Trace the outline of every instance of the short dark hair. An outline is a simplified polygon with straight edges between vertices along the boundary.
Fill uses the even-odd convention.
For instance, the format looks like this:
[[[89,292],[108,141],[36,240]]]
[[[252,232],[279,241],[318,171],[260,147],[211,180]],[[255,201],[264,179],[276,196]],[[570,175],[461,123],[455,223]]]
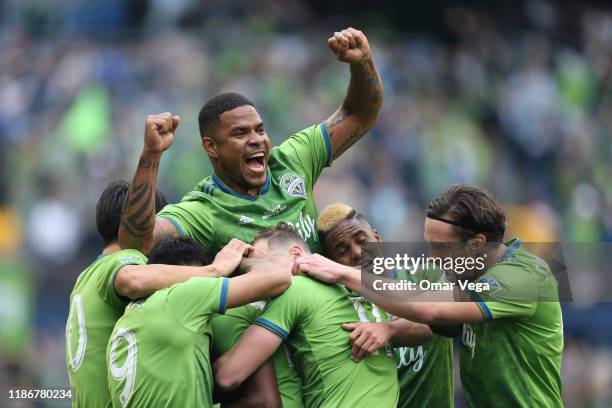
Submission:
[[[432,200],[427,208],[427,217],[435,219],[441,218],[445,220],[449,218],[455,230],[464,242],[480,233],[484,234],[488,242],[501,242],[505,233],[506,223],[505,215],[502,206],[490,192],[479,188],[463,184],[451,185],[448,190]]]
[[[130,184],[126,181],[122,180],[118,180],[110,183],[103,191],[97,203],[96,210],[96,221],[97,229],[103,241],[103,246],[105,247],[117,241],[123,205],[129,189]],[[167,203],[165,195],[158,190],[156,194],[155,212],[160,211]]]
[[[261,240],[265,240],[270,248],[276,248],[290,245],[291,244],[299,244],[305,252],[310,253],[310,250],[307,244],[297,231],[288,224],[284,222],[280,222],[276,226],[260,231],[252,241],[253,244]]]
[[[200,134],[201,138],[207,137],[214,137],[214,133],[213,128],[217,123],[220,115],[225,112],[246,105],[254,106],[252,102],[249,99],[242,95],[237,93],[222,93],[209,100],[200,110],[198,118]]]
[[[205,248],[193,239],[186,237],[180,237],[178,238],[165,238],[157,242],[148,255],[148,264],[155,264],[180,265],[191,266],[205,266],[210,264],[210,260],[206,254]]]

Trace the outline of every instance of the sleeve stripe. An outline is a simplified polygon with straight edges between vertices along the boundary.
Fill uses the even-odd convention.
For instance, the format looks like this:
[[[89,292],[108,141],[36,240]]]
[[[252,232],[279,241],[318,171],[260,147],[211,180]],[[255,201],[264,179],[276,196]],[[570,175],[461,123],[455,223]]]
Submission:
[[[219,308],[219,312],[220,314],[224,314],[226,310],[227,302],[228,289],[229,285],[229,280],[227,277],[223,277],[223,283],[222,281],[220,300]]]
[[[332,155],[332,149],[331,140],[327,130],[324,121],[319,124],[325,142],[326,148],[327,158],[325,163],[325,167],[329,167],[331,165]]]
[[[185,237],[186,235],[181,227],[176,220],[166,215],[162,215],[164,216],[160,216],[157,218],[162,218],[167,220],[173,224],[175,226],[181,237]]]
[[[111,278],[109,283],[110,285],[110,292],[112,293],[120,300],[127,303],[128,302],[132,300],[119,294],[116,289],[115,282],[119,271],[124,267],[130,265],[142,265],[137,263],[130,262],[128,263],[122,263],[115,268],[111,275]]]
[[[482,311],[486,320],[493,320],[493,316],[490,310],[486,304],[478,294],[473,291],[469,290],[467,292],[478,305]]]
[[[254,323],[271,331],[280,337],[284,340],[287,340],[288,336],[288,333],[280,327],[273,323],[267,320],[260,317],[259,317],[257,318],[256,318]]]

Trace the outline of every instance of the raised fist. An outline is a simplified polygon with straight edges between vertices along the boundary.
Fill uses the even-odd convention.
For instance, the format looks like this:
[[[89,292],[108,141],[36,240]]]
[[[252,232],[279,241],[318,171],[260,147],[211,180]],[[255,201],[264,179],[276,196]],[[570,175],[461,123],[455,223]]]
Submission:
[[[335,32],[333,36],[328,39],[328,44],[330,48],[334,53],[339,61],[350,63],[360,63],[365,59],[371,57],[370,47],[366,37],[362,32],[350,27],[340,32]]]
[[[179,116],[174,116],[169,112],[156,115],[147,115],[145,125],[145,135],[144,146],[147,151],[154,153],[161,153],[168,149],[172,145],[173,141],[174,133],[179,124],[180,120]]]

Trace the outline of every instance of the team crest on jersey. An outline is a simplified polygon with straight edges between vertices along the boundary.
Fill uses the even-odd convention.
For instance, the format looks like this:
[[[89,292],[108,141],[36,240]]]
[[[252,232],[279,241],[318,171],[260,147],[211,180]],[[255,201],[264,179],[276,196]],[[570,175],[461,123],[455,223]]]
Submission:
[[[306,193],[305,184],[302,178],[297,175],[293,173],[287,173],[280,178],[279,183],[282,189],[291,196],[296,197],[300,197],[306,199]]]

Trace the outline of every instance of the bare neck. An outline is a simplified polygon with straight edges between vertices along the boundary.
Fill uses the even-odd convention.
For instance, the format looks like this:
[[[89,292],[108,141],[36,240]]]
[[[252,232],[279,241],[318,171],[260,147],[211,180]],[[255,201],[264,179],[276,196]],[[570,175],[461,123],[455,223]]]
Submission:
[[[116,252],[121,250],[121,248],[118,243],[113,243],[103,248],[102,254],[104,255]]]
[[[224,184],[235,192],[241,195],[258,196],[262,190],[263,186],[254,188],[246,187],[234,182],[223,175],[219,172],[215,170],[216,177],[220,179]]]

